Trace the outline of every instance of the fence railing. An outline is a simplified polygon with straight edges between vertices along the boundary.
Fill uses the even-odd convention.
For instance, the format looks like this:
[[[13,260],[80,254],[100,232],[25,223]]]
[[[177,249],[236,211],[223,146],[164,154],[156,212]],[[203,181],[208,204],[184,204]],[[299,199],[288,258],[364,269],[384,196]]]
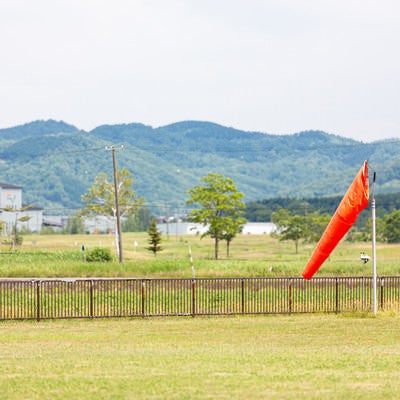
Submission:
[[[368,312],[373,310],[373,277],[333,277],[331,278],[317,278],[307,281],[302,278],[210,278],[188,279],[35,279],[31,280],[17,279],[0,279],[0,320],[78,318],[122,317],[181,316],[236,314],[272,314],[311,313]],[[378,309],[400,311],[400,276],[386,276],[377,278]]]

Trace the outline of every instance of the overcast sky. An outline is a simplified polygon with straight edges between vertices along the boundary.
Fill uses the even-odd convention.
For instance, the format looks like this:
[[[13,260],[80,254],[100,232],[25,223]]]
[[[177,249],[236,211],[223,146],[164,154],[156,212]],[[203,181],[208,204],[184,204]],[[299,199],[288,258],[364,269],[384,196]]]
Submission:
[[[317,129],[366,142],[383,138],[400,138],[400,1],[393,0],[108,0],[0,0],[0,129],[40,119],[59,119],[88,131],[101,124],[140,122],[154,127],[185,120],[205,120],[249,131],[258,131],[275,134],[289,134],[310,129]]]

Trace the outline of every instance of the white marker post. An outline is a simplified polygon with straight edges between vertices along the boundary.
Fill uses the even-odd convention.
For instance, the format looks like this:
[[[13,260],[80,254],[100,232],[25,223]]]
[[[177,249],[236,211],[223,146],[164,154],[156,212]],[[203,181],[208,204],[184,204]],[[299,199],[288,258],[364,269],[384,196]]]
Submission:
[[[188,246],[189,250],[190,260],[192,272],[192,278],[194,282],[195,279],[195,272],[193,260],[192,255],[191,247],[190,245]]]

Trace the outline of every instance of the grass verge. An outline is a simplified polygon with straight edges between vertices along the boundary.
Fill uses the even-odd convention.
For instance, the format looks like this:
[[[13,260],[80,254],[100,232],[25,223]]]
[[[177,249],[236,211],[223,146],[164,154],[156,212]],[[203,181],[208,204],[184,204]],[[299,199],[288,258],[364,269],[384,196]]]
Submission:
[[[300,276],[302,271],[316,244],[301,244],[297,254],[293,242],[281,242],[276,238],[266,235],[240,235],[232,242],[230,257],[226,256],[223,242],[221,245],[220,260],[213,260],[213,241],[209,238],[202,239],[194,235],[184,235],[177,237],[164,238],[163,244],[164,250],[155,257],[146,249],[147,243],[147,233],[124,233],[124,263],[119,263],[115,255],[114,235],[24,235],[24,243],[15,254],[0,248],[0,276],[5,277],[178,277],[190,278],[192,273],[189,257],[189,245],[191,248],[197,277],[260,277]],[[372,275],[372,262],[365,264],[360,261],[360,251],[371,254],[371,243],[351,243],[342,241],[315,276],[353,276]],[[379,275],[399,275],[400,269],[398,261],[400,257],[400,246],[379,243],[377,247],[377,267]],[[114,255],[114,261],[107,263],[94,263],[84,262],[84,255],[81,249],[83,244],[88,251],[98,246],[109,248]]]

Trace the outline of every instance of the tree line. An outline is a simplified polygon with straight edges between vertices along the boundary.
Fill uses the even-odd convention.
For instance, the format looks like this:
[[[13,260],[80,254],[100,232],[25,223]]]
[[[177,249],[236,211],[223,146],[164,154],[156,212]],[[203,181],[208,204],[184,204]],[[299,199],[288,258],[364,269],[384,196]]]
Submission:
[[[295,214],[304,216],[314,212],[333,214],[341,200],[343,196],[331,196],[327,197],[301,198],[275,197],[277,198],[265,199],[246,203],[245,218],[253,222],[268,222],[272,221],[272,214],[282,208],[289,210],[291,214]],[[376,204],[376,213],[377,217],[383,218],[394,211],[400,209],[400,193],[375,194]],[[365,225],[371,212],[370,207],[367,207],[365,212],[361,213],[355,225],[356,227],[360,228]]]
[[[202,236],[210,236],[214,242],[214,258],[218,260],[221,240],[226,242],[227,256],[229,256],[229,247],[235,237],[242,229],[247,220],[273,222],[278,226],[277,235],[280,240],[293,240],[297,253],[299,244],[303,241],[308,243],[317,242],[322,235],[331,217],[340,201],[341,197],[334,197],[323,199],[274,199],[244,204],[244,194],[239,192],[233,180],[217,173],[210,173],[201,179],[201,183],[188,190],[187,204],[195,207],[186,215],[186,220],[207,226],[207,230]],[[133,181],[132,173],[125,169],[117,171],[119,204],[122,215],[126,217],[123,225],[124,231],[149,230],[149,250],[155,254],[162,250],[160,233],[156,229],[154,216],[144,207],[145,199],[137,197],[132,187]],[[95,180],[92,187],[82,196],[82,201],[86,204],[77,216],[109,215],[116,218],[115,197],[115,184],[102,172]],[[377,239],[390,243],[400,243],[400,201],[395,194],[377,196],[377,200],[386,205],[376,217]],[[364,211],[357,222],[347,235],[347,240],[371,240],[372,224],[370,213]],[[67,229],[68,233],[80,233],[79,218],[71,217]]]

